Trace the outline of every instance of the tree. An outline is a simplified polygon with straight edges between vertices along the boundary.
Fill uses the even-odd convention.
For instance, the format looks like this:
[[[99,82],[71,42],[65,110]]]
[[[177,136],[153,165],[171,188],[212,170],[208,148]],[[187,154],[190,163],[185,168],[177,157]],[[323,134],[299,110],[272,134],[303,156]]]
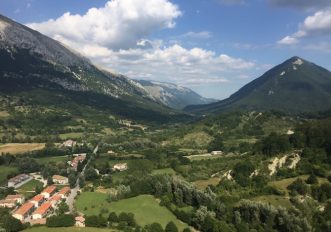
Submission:
[[[53,181],[52,177],[50,175],[47,179],[47,185],[53,185],[54,184]]]
[[[111,212],[108,217],[108,221],[111,222],[118,222],[119,221],[118,217],[115,212]]]
[[[63,200],[59,205],[57,209],[57,211],[59,215],[64,214],[69,211],[69,207]]]
[[[291,194],[294,195],[297,193],[297,194],[304,195],[308,193],[309,191],[309,186],[306,185],[302,179],[298,178],[294,181],[294,182],[287,187],[290,191],[291,189]]]
[[[97,216],[93,215],[91,216],[86,216],[85,225],[88,227],[106,227],[107,225],[107,219],[101,216]]]
[[[165,232],[178,232],[178,229],[175,223],[171,221],[171,222],[168,223],[165,228]]]
[[[79,176],[79,187],[82,188],[85,186],[85,180],[83,176]]]
[[[224,149],[224,145],[223,140],[220,134],[218,134],[218,135],[214,137],[214,138],[208,145],[208,152],[217,151],[223,151]]]
[[[185,232],[190,232],[192,231],[188,228],[186,228],[182,231]]]
[[[73,188],[76,186],[77,178],[75,174],[75,172],[74,174],[73,172],[69,174],[68,179],[70,187]]]
[[[73,215],[69,214],[61,214],[63,215],[53,216],[52,216],[46,219],[46,225],[49,227],[70,227],[74,225],[75,223],[75,217]]]
[[[164,232],[163,228],[162,228],[161,224],[157,223],[154,223],[150,225],[148,229],[148,232]]]
[[[311,174],[306,181],[307,184],[318,184],[318,180],[315,174]]]
[[[84,175],[85,173],[85,180],[90,181],[92,181],[98,178],[98,175],[96,171],[93,167],[89,166],[91,167],[89,167],[86,169]]]
[[[20,231],[24,229],[24,227],[21,222],[17,219],[13,217],[10,215],[4,215],[0,220],[1,223],[3,228],[8,232],[16,232]]]

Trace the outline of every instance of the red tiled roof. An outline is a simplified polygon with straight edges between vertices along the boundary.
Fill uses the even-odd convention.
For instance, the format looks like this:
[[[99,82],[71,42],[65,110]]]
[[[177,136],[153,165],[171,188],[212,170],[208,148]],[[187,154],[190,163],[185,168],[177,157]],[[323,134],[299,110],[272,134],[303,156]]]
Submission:
[[[75,216],[75,221],[80,221],[78,222],[84,223],[85,222],[85,218],[81,216],[77,216],[76,218]]]
[[[39,202],[43,200],[44,198],[44,196],[39,194],[39,195],[34,196],[30,201],[34,201]]]
[[[56,190],[56,186],[52,185],[53,186],[49,186],[43,190],[43,193],[47,193],[51,194],[52,193]]]
[[[58,195],[54,195],[49,201],[59,201],[63,198],[61,196],[57,194]]]
[[[70,192],[70,188],[68,187],[63,187],[59,192],[58,194],[64,194],[65,195]]]
[[[34,214],[38,214],[42,215],[46,213],[51,207],[51,203],[49,202],[47,202],[43,204],[32,213]]]
[[[17,199],[21,199],[24,198],[23,195],[19,194],[15,195],[9,195],[5,198],[7,199],[10,200],[8,199],[13,199],[13,200]]]
[[[32,203],[26,203],[22,205],[19,209],[15,211],[15,214],[24,215],[34,207],[34,204]]]

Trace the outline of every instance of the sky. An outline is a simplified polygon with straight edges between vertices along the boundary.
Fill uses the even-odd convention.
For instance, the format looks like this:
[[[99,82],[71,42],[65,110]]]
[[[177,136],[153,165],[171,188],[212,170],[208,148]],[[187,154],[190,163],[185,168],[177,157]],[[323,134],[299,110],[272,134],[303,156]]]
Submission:
[[[224,99],[252,80],[260,76],[270,68],[294,56],[299,56],[331,70],[331,0],[325,0],[134,0],[56,0],[0,0],[0,13],[32,28],[78,51],[99,66],[134,79],[152,80],[175,83],[190,88],[205,97]]]

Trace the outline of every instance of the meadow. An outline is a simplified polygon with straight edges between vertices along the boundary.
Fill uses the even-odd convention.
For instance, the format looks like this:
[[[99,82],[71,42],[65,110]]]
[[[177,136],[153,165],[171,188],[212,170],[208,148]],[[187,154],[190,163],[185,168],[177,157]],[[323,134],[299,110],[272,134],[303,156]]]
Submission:
[[[15,167],[13,167],[5,166],[1,165],[0,168],[1,172],[0,170],[0,184],[5,184],[7,180],[7,176],[12,173],[17,173],[18,171],[19,170]]]
[[[0,145],[0,153],[20,154],[24,153],[38,150],[42,150],[45,146],[45,143],[8,143],[6,144]]]
[[[99,215],[102,208],[112,212],[116,212],[118,215],[122,212],[133,213],[138,224],[142,226],[156,222],[160,223],[164,228],[168,222],[173,221],[181,231],[188,225],[180,221],[165,207],[161,207],[157,199],[150,195],[140,195],[140,196],[109,203],[106,201],[107,195],[102,193],[90,192],[83,192],[79,197],[76,203],[76,207],[78,211],[83,213],[87,215]]]

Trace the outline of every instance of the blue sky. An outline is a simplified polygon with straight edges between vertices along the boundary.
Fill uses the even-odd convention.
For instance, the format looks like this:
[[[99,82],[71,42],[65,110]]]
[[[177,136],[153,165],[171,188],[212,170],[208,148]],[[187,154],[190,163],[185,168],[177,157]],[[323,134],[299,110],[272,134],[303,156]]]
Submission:
[[[75,49],[99,65],[110,70],[124,74],[134,79],[145,79],[177,83],[195,90],[203,96],[221,99],[226,98],[245,84],[261,75],[271,67],[295,55],[316,63],[331,70],[331,0],[161,0],[115,0],[111,1],[99,0],[70,1],[66,0],[0,0],[0,13],[37,30]]]

